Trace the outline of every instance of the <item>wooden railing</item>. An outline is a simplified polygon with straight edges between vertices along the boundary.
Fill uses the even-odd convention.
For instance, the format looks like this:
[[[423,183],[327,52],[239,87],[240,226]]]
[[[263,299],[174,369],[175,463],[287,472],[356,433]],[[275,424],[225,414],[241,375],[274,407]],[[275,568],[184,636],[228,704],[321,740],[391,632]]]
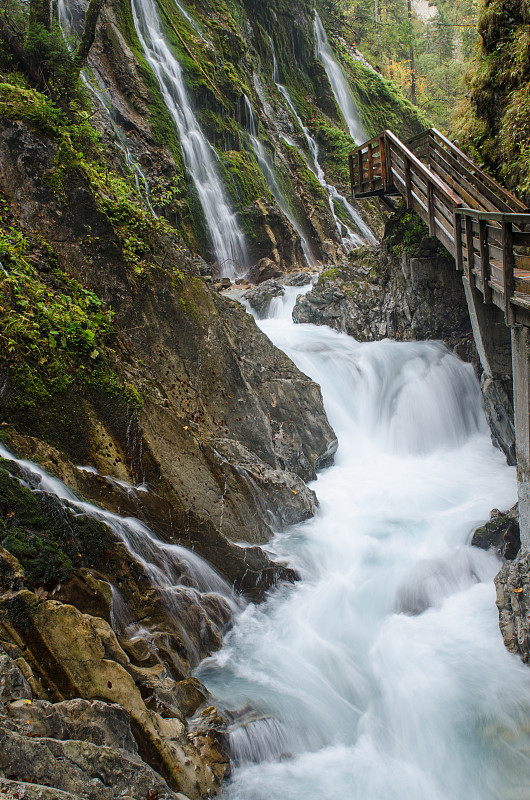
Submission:
[[[507,325],[519,322],[530,325],[530,254],[530,233],[525,232],[526,225],[530,231],[530,213],[524,204],[497,183],[443,135],[433,128],[403,144],[390,130],[360,146],[350,157],[350,175],[354,197],[401,195],[409,208],[413,208],[427,224],[431,236],[437,237],[454,257],[457,269],[464,272],[467,279],[483,293],[485,302],[492,302],[504,310]]]

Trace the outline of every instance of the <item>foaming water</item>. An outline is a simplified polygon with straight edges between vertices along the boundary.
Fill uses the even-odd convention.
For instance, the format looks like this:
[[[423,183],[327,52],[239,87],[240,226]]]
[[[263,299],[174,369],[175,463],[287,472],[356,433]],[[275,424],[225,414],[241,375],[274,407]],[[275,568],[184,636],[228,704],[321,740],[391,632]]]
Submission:
[[[321,505],[314,518],[278,535],[273,543],[276,555],[295,565],[304,577],[297,585],[280,587],[265,604],[245,608],[220,652],[203,662],[198,672],[220,705],[234,715],[230,734],[235,768],[224,795],[231,800],[505,800],[527,799],[530,773],[530,674],[527,667],[506,651],[499,631],[493,578],[500,565],[495,556],[468,546],[471,531],[496,507],[509,507],[516,499],[515,473],[491,444],[482,409],[480,392],[471,369],[437,343],[358,343],[345,335],[308,325],[293,326],[286,316],[298,290],[289,290],[274,318],[259,323],[266,334],[321,386],[328,416],[340,439],[335,465],[322,472],[315,486]]]

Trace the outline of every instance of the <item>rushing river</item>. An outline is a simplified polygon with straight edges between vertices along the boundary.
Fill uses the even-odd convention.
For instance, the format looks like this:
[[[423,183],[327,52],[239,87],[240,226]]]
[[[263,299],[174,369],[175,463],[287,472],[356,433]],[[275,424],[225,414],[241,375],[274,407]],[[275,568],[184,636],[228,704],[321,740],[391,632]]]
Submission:
[[[291,324],[291,309],[298,289],[288,289],[285,298],[274,299],[269,318],[259,323],[268,336],[322,387],[327,413],[340,441],[334,466],[322,472],[314,486],[321,504],[314,519],[289,529],[271,542],[271,552],[298,568],[304,578],[295,585],[278,588],[262,606],[249,605],[238,618],[221,651],[201,664],[198,674],[213,693],[216,703],[234,716],[231,742],[234,770],[224,794],[231,800],[528,800],[530,789],[530,669],[505,649],[499,630],[493,579],[500,565],[495,556],[469,546],[470,533],[496,507],[507,508],[516,501],[515,473],[491,444],[473,371],[436,343],[358,343],[325,327]]]

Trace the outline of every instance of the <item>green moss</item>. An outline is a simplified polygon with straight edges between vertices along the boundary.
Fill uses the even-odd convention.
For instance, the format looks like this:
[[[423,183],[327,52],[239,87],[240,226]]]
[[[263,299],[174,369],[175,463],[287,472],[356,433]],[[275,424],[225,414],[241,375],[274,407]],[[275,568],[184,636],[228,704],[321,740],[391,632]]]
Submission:
[[[229,178],[228,186],[231,201],[242,210],[249,206],[256,200],[263,196],[268,197],[269,193],[265,180],[252,154],[242,151],[230,151],[220,154],[221,161],[227,171]]]
[[[53,585],[68,578],[77,566],[92,566],[104,556],[114,542],[107,526],[91,518],[78,515],[53,496],[34,493],[20,484],[9,472],[10,463],[0,459],[0,544],[18,559],[24,571],[26,587],[33,588],[38,585]]]
[[[511,190],[523,197],[530,198],[530,27],[530,12],[527,3],[515,4],[509,0],[484,0],[479,16],[478,27],[481,38],[468,79],[468,91],[460,109],[454,129],[461,145]]]

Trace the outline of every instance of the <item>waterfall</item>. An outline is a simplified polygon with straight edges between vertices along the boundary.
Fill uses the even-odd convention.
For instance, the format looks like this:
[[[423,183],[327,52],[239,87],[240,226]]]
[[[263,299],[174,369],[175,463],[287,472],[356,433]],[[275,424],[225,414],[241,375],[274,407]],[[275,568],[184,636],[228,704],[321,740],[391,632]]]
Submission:
[[[224,792],[227,800],[323,800],[522,800],[528,795],[530,683],[529,668],[505,649],[498,625],[493,578],[500,565],[495,555],[468,546],[472,530],[488,516],[491,507],[509,508],[517,498],[515,474],[491,443],[473,370],[438,343],[359,342],[325,327],[293,324],[289,317],[298,290],[290,286],[283,297],[275,299],[274,317],[258,322],[263,331],[321,386],[328,417],[340,439],[335,465],[321,472],[314,486],[321,504],[314,518],[277,535],[269,545],[275,556],[296,567],[304,578],[295,585],[279,587],[264,604],[247,606],[226,638],[223,649],[203,662],[197,673],[232,720],[229,731],[234,772]]]
[[[217,154],[206,138],[196,118],[185,85],[182,69],[166,42],[154,0],[132,0],[132,8],[135,27],[147,61],[157,80],[167,108],[178,129],[185,166],[194,184],[202,209],[206,225],[221,274],[226,277],[234,277],[245,272],[249,265],[245,240],[234,213],[230,208],[217,166]]]
[[[335,186],[327,183],[324,172],[319,161],[319,149],[318,144],[300,118],[288,90],[279,80],[279,73],[273,41],[269,34],[268,39],[273,61],[273,78],[275,85],[286,101],[298,124],[303,133],[309,148],[312,164],[308,165],[328,195],[329,207],[339,234],[346,250],[350,250],[362,244],[362,239],[339,219],[335,210],[335,202],[340,203],[366,242],[372,245],[377,244],[377,240],[369,227],[362,218],[358,210],[349,203],[344,196],[339,193]]]
[[[319,162],[319,149],[318,144],[309,131],[303,124],[295,108],[289,93],[286,87],[277,83],[277,87],[285,99],[296,119],[306,139],[313,164],[313,172],[328,195],[330,209],[338,231],[346,248],[351,249],[362,244],[362,239],[341,222],[335,211],[334,203],[339,202],[344,208],[366,242],[372,245],[377,245],[377,240],[369,227],[362,218],[358,210],[351,205],[344,196],[339,193],[335,186],[327,183],[324,172]],[[346,235],[342,234],[346,227]]]
[[[350,134],[357,145],[367,140],[367,135],[361,123],[348,86],[344,75],[332,52],[327,36],[317,12],[315,11],[314,27],[316,43],[316,54],[323,65],[337,103],[347,124]]]
[[[185,596],[191,601],[197,598],[199,593],[213,593],[221,596],[233,614],[242,608],[242,602],[235,595],[228,583],[201,557],[181,546],[162,541],[139,518],[125,517],[104,510],[88,502],[80,500],[63,482],[55,478],[33,462],[17,458],[0,444],[0,457],[16,462],[23,476],[23,484],[33,491],[55,496],[68,508],[79,514],[93,518],[107,525],[117,541],[121,542],[149,580],[150,586],[155,589],[187,647],[188,652],[198,661],[199,655],[186,629],[186,619],[181,620],[181,606]],[[120,594],[112,587],[115,600],[113,614],[117,615],[120,605]],[[107,479],[130,490],[145,491],[145,487],[129,487],[125,482]],[[121,610],[121,617],[126,616],[126,611]],[[83,469],[95,472],[91,467]]]

